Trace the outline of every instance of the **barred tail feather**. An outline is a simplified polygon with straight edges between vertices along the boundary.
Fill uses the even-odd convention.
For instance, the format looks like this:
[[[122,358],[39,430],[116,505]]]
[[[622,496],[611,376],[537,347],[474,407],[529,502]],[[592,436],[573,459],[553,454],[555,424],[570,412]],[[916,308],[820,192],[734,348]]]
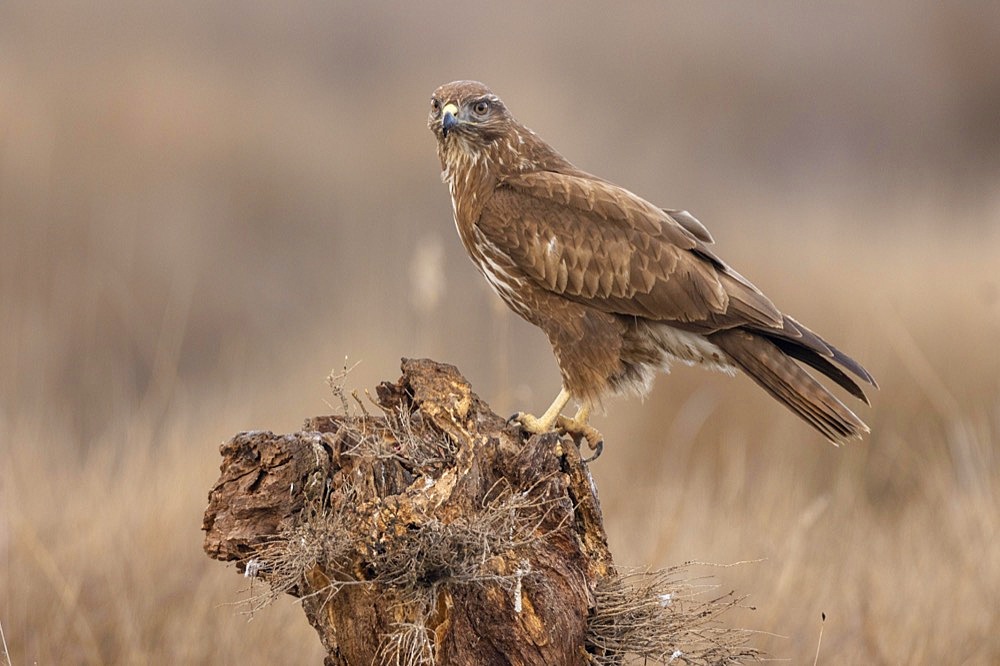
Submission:
[[[860,438],[869,431],[869,427],[794,360],[798,358],[831,377],[835,382],[843,386],[849,379],[833,365],[823,359],[819,362],[809,358],[801,358],[806,352],[792,354],[764,336],[742,329],[731,329],[712,334],[707,337],[726,353],[738,367],[759,385],[836,445]],[[850,392],[858,396],[860,387]]]

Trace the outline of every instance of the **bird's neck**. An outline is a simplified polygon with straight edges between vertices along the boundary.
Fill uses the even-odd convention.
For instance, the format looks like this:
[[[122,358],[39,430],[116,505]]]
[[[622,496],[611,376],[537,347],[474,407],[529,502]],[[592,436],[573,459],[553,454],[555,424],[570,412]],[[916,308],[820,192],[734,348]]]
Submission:
[[[456,220],[469,220],[470,225],[478,217],[486,201],[499,182],[499,175],[490,163],[490,156],[481,148],[470,146],[461,136],[438,149],[442,165],[442,180],[448,185],[455,210]]]
[[[484,145],[472,143],[461,136],[456,136],[454,140],[439,144],[438,152],[442,167],[442,180],[449,186],[459,230],[464,240],[492,193],[506,179],[518,174],[544,169],[560,170],[563,166],[572,166],[540,139],[528,128],[515,124],[506,135],[497,138]]]
[[[485,147],[470,144],[461,136],[438,147],[442,166],[442,180],[448,185],[453,207],[456,226],[463,243],[471,252],[474,245],[472,236],[473,227],[482,213],[484,207],[503,177],[503,173],[498,172],[496,151],[493,145]]]

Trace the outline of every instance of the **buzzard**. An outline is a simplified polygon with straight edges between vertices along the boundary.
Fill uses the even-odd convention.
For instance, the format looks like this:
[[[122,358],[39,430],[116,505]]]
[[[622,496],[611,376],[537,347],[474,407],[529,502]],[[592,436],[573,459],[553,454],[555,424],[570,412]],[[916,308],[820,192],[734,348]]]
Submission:
[[[449,187],[458,234],[475,265],[510,308],[546,333],[561,370],[562,388],[554,403],[539,417],[521,412],[512,417],[528,431],[539,434],[555,427],[585,438],[594,449],[601,444],[600,434],[587,423],[591,411],[607,394],[648,392],[655,373],[676,361],[731,373],[740,370],[835,444],[862,437],[870,428],[799,364],[810,366],[860,400],[870,403],[855,377],[877,388],[874,378],[862,365],[777,308],[764,294],[714,253],[710,232],[688,211],[661,208],[624,189],[575,167],[529,129],[514,119],[501,99],[480,82],[456,81],[439,87],[431,97],[428,125],[436,138],[443,180]],[[573,419],[560,414],[571,398],[580,405]]]

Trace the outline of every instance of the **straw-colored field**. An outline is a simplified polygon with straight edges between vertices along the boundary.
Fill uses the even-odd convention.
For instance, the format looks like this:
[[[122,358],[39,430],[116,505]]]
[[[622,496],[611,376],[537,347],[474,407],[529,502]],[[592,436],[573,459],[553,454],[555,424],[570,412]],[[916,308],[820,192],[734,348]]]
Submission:
[[[575,162],[666,206],[688,207],[714,232],[719,253],[793,315],[863,362],[883,386],[860,412],[874,431],[865,442],[835,450],[749,382],[682,367],[659,379],[650,399],[616,401],[594,422],[607,436],[606,452],[593,466],[615,555],[625,566],[660,567],[693,560],[741,566],[700,569],[757,608],[728,619],[761,632],[756,644],[774,658],[812,664],[825,612],[819,664],[1000,663],[1000,147],[1000,65],[986,53],[1000,33],[1000,18],[960,4],[914,11],[907,2],[846,10],[759,8],[763,14],[711,5],[634,4],[611,13],[607,3],[460,10],[452,3],[368,7],[129,3],[10,3],[0,8],[0,629],[0,663],[321,663],[320,643],[290,598],[248,618],[244,580],[201,552],[200,520],[223,440],[241,429],[293,430],[308,416],[329,411],[328,371],[360,360],[348,383],[359,390],[398,376],[399,356],[426,356],[457,364],[498,412],[544,409],[558,388],[558,374],[544,337],[503,309],[463,255],[424,119],[426,98],[444,80],[472,76],[489,82],[518,116]]]

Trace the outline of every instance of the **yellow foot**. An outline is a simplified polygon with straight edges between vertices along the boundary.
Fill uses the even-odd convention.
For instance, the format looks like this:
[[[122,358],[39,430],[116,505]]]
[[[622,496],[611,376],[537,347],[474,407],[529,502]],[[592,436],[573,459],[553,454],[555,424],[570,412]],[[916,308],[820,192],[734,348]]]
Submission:
[[[507,419],[507,424],[517,423],[527,432],[531,434],[541,434],[553,430],[557,418],[547,419],[540,418],[525,412],[517,412]]]
[[[588,463],[599,457],[603,451],[604,442],[602,434],[585,420],[579,418],[579,413],[577,418],[569,418],[561,415],[556,418],[556,428],[561,432],[570,435],[579,446],[581,440],[585,440],[593,455],[582,461]]]
[[[564,387],[552,404],[541,417],[536,417],[530,414],[523,412],[519,412],[515,414],[508,419],[508,423],[518,422],[527,431],[533,434],[540,434],[551,430],[562,409],[569,400],[570,396],[569,392]]]
[[[591,462],[601,455],[604,443],[602,434],[592,426],[578,413],[576,417],[571,418],[558,414],[551,419],[540,418],[523,412],[519,412],[508,418],[508,423],[518,423],[527,432],[533,434],[540,434],[554,430],[562,434],[567,434],[576,442],[577,446],[581,445],[581,440],[585,440],[593,455],[585,459],[584,462]]]

